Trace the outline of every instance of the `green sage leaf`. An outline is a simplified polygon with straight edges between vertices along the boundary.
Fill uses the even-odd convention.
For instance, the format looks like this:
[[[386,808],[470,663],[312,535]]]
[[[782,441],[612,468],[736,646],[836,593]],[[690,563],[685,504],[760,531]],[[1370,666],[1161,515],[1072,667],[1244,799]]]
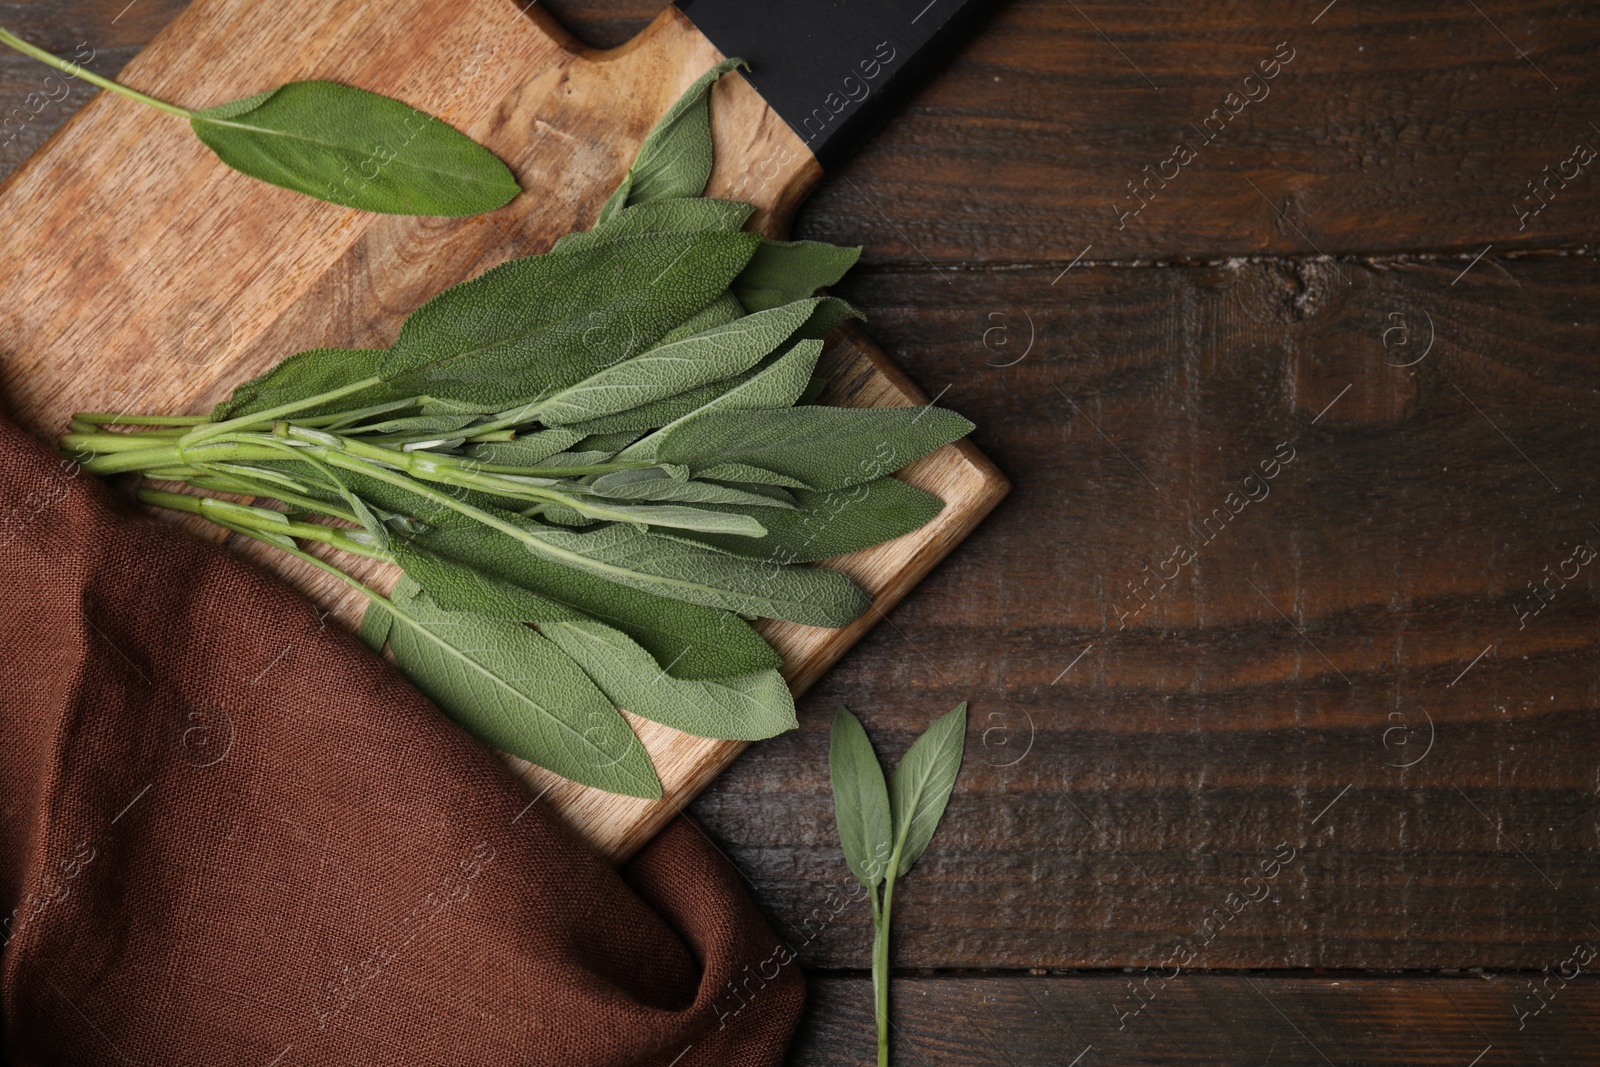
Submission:
[[[894,771],[890,787],[890,797],[898,859],[895,875],[903,875],[909,872],[927,848],[943,816],[961,765],[965,742],[967,703],[963,702],[938,720],[914,742]]]
[[[700,545],[618,524],[589,533],[527,527],[523,540],[531,546],[547,546],[571,560],[569,564],[622,586],[702,606],[816,626],[840,627],[856,619],[870,604],[870,598],[843,573],[819,567],[788,567],[731,556]]]
[[[814,376],[800,396],[796,401],[796,406],[809,405],[816,403],[821,397],[827,387],[827,379],[819,376]]]
[[[731,293],[726,292],[662,337],[660,344],[666,345],[731,322],[746,315],[745,309]]]
[[[688,679],[706,679],[750,674],[780,666],[780,657],[747,622],[733,614],[656,596],[554,562],[533,553],[503,532],[473,524],[461,526],[436,526],[417,538],[421,545],[432,552],[531,591],[571,609],[620,630],[639,642],[671,676]]]
[[[708,93],[712,85],[726,73],[738,67],[749,67],[741,58],[730,58],[718,64],[695,81],[678,99],[652,130],[639,149],[634,162],[618,189],[602,208],[600,218],[603,223],[626,205],[644,203],[665,198],[701,196],[710,175],[713,162]]]
[[[491,152],[446,123],[390,97],[330,81],[298,81],[264,93],[192,113],[191,124],[197,136],[229,166],[252,177],[346,207],[392,214],[450,216],[475,215],[501,207],[522,191],[511,171]]]
[[[715,382],[669,397],[609,416],[574,424],[572,429],[582,429],[595,434],[628,430],[637,433],[666,425],[712,401],[756,372],[752,371],[727,381]]]
[[[624,238],[669,233],[687,234],[712,232],[731,233],[740,231],[755,209],[751,205],[740,201],[695,197],[686,199],[661,200],[629,207],[586,231],[575,231],[560,238],[550,249],[550,253],[566,253],[585,249]],[[739,304],[738,311],[742,315],[746,310]]]
[[[802,360],[809,359],[808,374],[822,348],[805,348],[805,355],[785,362],[781,369],[763,378],[748,391],[740,388],[792,352],[804,340],[821,341],[848,318],[864,318],[861,313],[842,300],[830,296],[820,298],[810,317],[778,351],[780,356],[755,370],[608,416],[573,425],[593,432],[659,429],[734,393],[712,410],[749,405],[756,408],[788,406],[805,400],[814,384],[820,388],[820,380],[812,378],[790,388],[792,373]],[[736,317],[743,313],[736,300],[729,298],[737,309]],[[644,454],[643,449],[629,458]]]
[[[364,643],[375,652],[381,652],[393,625],[393,616],[387,609],[375,601],[369,601],[368,606],[364,612],[360,629],[360,636]]]
[[[563,526],[572,527],[591,527],[597,525],[601,520],[582,513],[572,508],[556,504],[548,504],[537,509],[537,515],[541,520]]]
[[[822,491],[794,490],[794,509],[772,513],[727,501],[721,507],[757,517],[766,529],[766,536],[756,539],[703,534],[685,534],[693,539],[729,553],[784,563],[804,563],[827,559],[893,540],[924,526],[941,512],[945,505],[941,499],[889,476],[843,489]]]
[[[218,421],[235,418],[313,397],[376,375],[387,350],[320,348],[300,352],[285,359],[266,373],[235,388],[229,399],[216,405],[211,417]],[[331,411],[342,411],[397,399],[398,395],[382,384],[341,399],[328,407],[308,409],[296,415],[301,419]]]
[[[843,247],[816,241],[779,242],[764,238],[748,264],[732,284],[732,290],[748,311],[755,312],[811,296],[820,288],[836,284],[860,257],[861,247]]]
[[[758,518],[749,515],[698,508],[676,504],[633,504],[597,499],[593,501],[581,501],[576,510],[593,520],[637,523],[678,532],[756,538],[764,537],[766,530]]]
[[[507,409],[534,401],[650,346],[660,336],[722,294],[760,239],[749,233],[665,234],[613,240],[570,252],[551,253],[510,261],[439,294],[409,316],[380,371],[393,388]]]
[[[605,462],[613,456],[615,450],[610,447],[591,451],[587,450],[556,453],[543,460],[540,465],[554,469],[589,467]],[[576,447],[582,448],[586,443],[599,439],[592,435],[581,439]]]
[[[574,446],[574,451],[597,452],[610,456],[633,441],[639,435],[632,431],[616,431],[618,432],[588,434]],[[604,461],[596,459],[596,463]]]
[[[475,403],[445,398],[422,396],[416,398],[419,413],[424,416],[446,416],[465,415],[482,416],[497,412],[496,405]]]
[[[699,406],[681,415],[652,434],[639,440],[618,454],[617,460],[654,460],[669,434],[680,432],[696,442],[705,435],[693,434],[691,427],[727,412],[766,411],[785,408],[794,403],[805,387],[823,347],[821,341],[810,340],[799,343],[778,359],[721,391]],[[707,453],[695,458],[705,460],[712,458]],[[723,457],[739,463],[738,457]]]
[[[805,488],[804,483],[796,479],[757,467],[738,463],[718,463],[696,471],[696,477],[717,481],[741,483],[748,483],[795,488]]]
[[[620,632],[588,619],[541,625],[541,632],[571,657],[616,705],[645,718],[700,737],[751,741],[764,739],[797,727],[793,697],[781,676],[774,670],[713,681],[688,681],[670,677],[643,648]]]
[[[865,320],[866,316],[860,311],[842,299],[830,295],[821,297],[811,318],[796,332],[795,337],[799,339],[824,340],[849,319]]]
[[[886,878],[894,842],[893,823],[887,785],[878,759],[860,722],[848,708],[841,707],[833,723],[830,742],[830,771],[836,821],[845,857],[852,873],[869,890],[877,887]]]
[[[653,800],[662,793],[646,750],[616,709],[571,659],[545,638],[520,623],[507,623],[441,608],[423,595],[397,607],[388,641],[398,667],[444,711],[481,740],[574,781],[611,792]]]
[[[502,580],[468,565],[430,551],[413,541],[396,541],[394,554],[406,577],[427,593],[438,605],[447,610],[471,613],[504,622],[543,623],[587,618],[583,613],[524,587]]]
[[[337,432],[344,436],[395,435],[442,434],[465,428],[480,417],[475,414],[427,414],[387,419],[374,422],[362,422],[340,428]]]
[[[804,300],[743,317],[684,338],[656,346],[632,358],[607,367],[537,404],[540,421],[555,426],[604,417],[742,373],[774,351],[810,318],[818,301]]]
[[[658,432],[659,442],[649,457],[659,462],[684,464],[738,462],[797,478],[813,489],[841,489],[884,476],[972,431],[972,423],[951,411],[935,407],[849,408],[809,406],[772,411],[721,410],[686,420]]]
[[[723,505],[744,505],[755,508],[792,508],[796,506],[792,500],[706,482],[681,480],[674,477],[662,466],[613,472],[597,479],[588,487],[593,494],[611,499],[669,501]],[[751,516],[760,519],[761,513],[750,512]]]
[[[561,428],[522,435],[510,442],[490,442],[473,446],[469,454],[486,463],[501,465],[535,467],[580,441],[585,435],[577,429]]]

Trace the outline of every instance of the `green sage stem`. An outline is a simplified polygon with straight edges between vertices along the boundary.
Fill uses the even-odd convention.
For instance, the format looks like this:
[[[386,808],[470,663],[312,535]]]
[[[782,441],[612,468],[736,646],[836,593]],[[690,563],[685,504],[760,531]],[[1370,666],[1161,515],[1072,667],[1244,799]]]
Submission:
[[[221,474],[208,469],[190,473],[178,473],[170,480],[179,480],[200,489],[256,497],[273,498],[305,511],[319,513],[360,525],[362,520],[352,510],[296,492],[275,484],[231,473],[227,464],[220,464]],[[158,472],[146,472],[146,476],[167,480]]]
[[[899,864],[900,850],[897,844],[884,885],[881,908],[874,906],[874,933],[872,951],[872,978],[874,990],[879,1067],[889,1067],[889,1043],[890,925],[895,876]]]
[[[321,394],[218,423],[208,423],[197,427],[179,440],[180,447],[187,448],[216,436],[246,431],[270,424],[287,415],[339,399],[384,383],[380,376],[371,376]]]
[[[83,466],[92,473],[103,475],[185,467],[201,464],[279,460],[285,457],[281,447],[253,442],[247,434],[229,433],[230,441],[217,440],[218,434],[207,434],[204,440],[163,437],[164,448],[139,443],[149,434],[67,434],[59,443],[66,452],[95,453]],[[319,443],[320,447],[336,447],[374,462],[424,475],[419,466],[431,467],[435,480],[468,488],[478,487],[436,473],[445,470],[461,472],[463,476],[504,474],[538,478],[572,478],[655,465],[645,461],[616,461],[577,467],[526,467],[486,463],[464,457],[421,451],[409,452],[341,437],[338,447]],[[302,440],[312,440],[308,435],[293,435]]]
[[[114,92],[167,112],[189,119],[194,119],[194,113],[184,108],[162,101],[92,72],[70,61],[57,56],[18,37],[0,27],[0,42],[41,62],[107,90]]]
[[[196,447],[183,449],[173,446],[99,455],[83,463],[83,468],[91,473],[102,475],[192,466],[210,461],[225,462],[276,461],[284,458],[281,449],[266,447],[249,447],[228,443],[203,443]]]
[[[171,426],[175,427],[200,425],[211,421],[205,416],[184,416],[132,415],[113,413],[93,413],[81,412],[74,415],[74,420],[94,425],[129,425],[152,426]]]
[[[351,588],[391,611],[399,619],[416,628],[420,629],[401,612],[391,600],[367,586],[355,578],[329,563],[300,549],[286,548],[281,545],[272,546],[318,568],[336,578]],[[237,532],[253,537],[257,535],[247,528],[240,528]],[[272,542],[256,537],[268,544]]]
[[[139,501],[154,506],[193,514],[241,532],[244,527],[304,540],[313,540],[332,545],[342,551],[380,561],[394,563],[393,557],[359,541],[348,531],[324,525],[286,520],[281,512],[186,494],[142,488],[137,494]],[[250,513],[260,513],[258,518]]]
[[[339,446],[317,446],[406,471],[419,480],[479,491],[513,499],[560,504],[592,518],[608,521],[637,521],[633,515],[590,502],[552,488],[537,486],[499,476],[472,461],[463,462],[450,457],[424,452],[401,452],[352,439],[342,439]],[[511,468],[525,475],[521,469]]]
[[[103,432],[99,433],[70,433],[62,436],[59,443],[61,448],[74,452],[93,453],[99,455],[150,450],[152,437],[155,441],[176,439],[157,435],[152,432],[134,434],[126,433]]]

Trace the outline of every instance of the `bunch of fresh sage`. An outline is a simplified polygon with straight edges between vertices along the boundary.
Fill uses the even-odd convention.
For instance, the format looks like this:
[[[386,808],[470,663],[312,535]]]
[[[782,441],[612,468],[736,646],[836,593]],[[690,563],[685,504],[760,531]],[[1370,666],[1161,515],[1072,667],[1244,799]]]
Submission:
[[[841,708],[833,724],[830,747],[830,768],[837,825],[845,858],[853,875],[868,890],[873,922],[872,969],[880,1067],[889,1067],[889,965],[891,912],[896,878],[909,872],[930,844],[944,813],[960,769],[964,748],[968,704],[963,702],[936,722],[912,744],[887,783],[875,753],[859,720],[846,708]]]
[[[25,41],[0,27],[0,43],[105,89],[188,120],[196,135],[229,167],[258,179],[346,207],[379,213],[468,217],[502,207],[522,190],[510,170],[496,156],[448,124],[392,98],[331,81],[299,81],[210,108],[190,110],[153,97],[96,74]]]
[[[938,407],[853,409],[816,405],[821,340],[855,311],[839,299],[812,295],[841,277],[860,251],[811,242],[775,242],[743,230],[751,205],[701,196],[712,166],[708,89],[732,62],[706,73],[659,123],[594,229],[567,235],[547,253],[508,262],[438,295],[409,315],[390,349],[303,351],[238,389],[209,416],[78,414],[60,446],[95,474],[132,472],[220,495],[141,489],[145,503],[195,514],[323,569],[370,599],[362,633],[451,715],[482,739],[577,782],[632,796],[658,797],[662,788],[646,751],[617,708],[699,736],[754,741],[797,725],[780,658],[748,622],[760,616],[834,628],[858,618],[871,599],[840,571],[807,564],[902,536],[938,515],[942,501],[889,475],[972,429],[964,418]],[[309,542],[400,566],[405,574],[386,597],[307,546]]]

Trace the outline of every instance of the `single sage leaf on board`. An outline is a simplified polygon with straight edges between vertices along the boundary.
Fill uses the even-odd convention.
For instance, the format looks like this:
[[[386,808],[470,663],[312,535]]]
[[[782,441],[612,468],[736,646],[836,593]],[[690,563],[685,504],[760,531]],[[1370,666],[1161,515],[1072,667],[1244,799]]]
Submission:
[[[779,242],[764,238],[753,257],[732,284],[732,291],[749,311],[754,312],[811,296],[819,288],[836,284],[859,259],[861,247],[843,247],[816,241]]]
[[[505,409],[533,402],[650,346],[659,337],[721,295],[760,240],[755,234],[741,233],[654,234],[598,243],[575,251],[537,255],[509,261],[436,296],[409,315],[380,369],[383,378],[399,389]]]
[[[380,213],[460,217],[480,214],[503,206],[522,191],[511,171],[494,154],[448,124],[392,98],[331,81],[297,81],[277,89],[192,113],[191,124],[198,137],[232,168],[263,181],[347,207]]]
[[[442,709],[479,739],[583,785],[652,800],[662,793],[646,749],[616,709],[567,655],[529,627],[440,608],[424,595],[399,606],[388,641],[399,668]]]
[[[879,761],[859,720],[846,708],[841,707],[833,723],[830,744],[830,771],[837,827],[846,859],[852,873],[868,890],[877,887],[885,878],[894,842],[891,810],[887,787]]]
[[[759,519],[768,533],[756,539],[704,534],[686,535],[726,552],[783,563],[806,563],[829,558],[887,542],[923,527],[945,508],[942,499],[890,476],[843,489],[822,491],[794,490],[795,507],[786,511],[757,510],[732,502],[722,502],[723,509],[747,513]]]
[[[774,361],[750,373],[735,384],[709,397],[703,402],[617,454],[619,460],[654,460],[664,442],[675,432],[694,442],[704,441],[708,434],[694,434],[692,428],[704,420],[713,419],[722,413],[749,411],[767,412],[786,408],[797,400],[808,383],[823,346],[821,340],[802,341]],[[740,462],[737,457],[719,457],[707,452],[695,458],[703,462],[722,461]]]
[[[591,620],[575,620],[541,626],[541,632],[568,654],[616,705],[642,717],[700,737],[755,742],[798,727],[792,695],[780,674],[773,670],[719,680],[691,681],[668,677],[649,654],[622,633]]]
[[[810,318],[818,301],[804,300],[743,317],[675,341],[661,343],[630,359],[615,363],[549,397],[538,405],[539,419],[547,425],[558,426],[612,415],[742,373],[774,351]]]
[[[927,848],[943,816],[961,765],[965,742],[967,703],[963,702],[932,725],[916,740],[895,769],[890,786],[890,799],[898,857],[895,875],[907,874]]]
[[[303,351],[287,358],[262,375],[235,388],[229,398],[215,406],[211,418],[219,421],[243,416],[316,396],[376,375],[387,350],[321,348]],[[383,384],[333,402],[332,410],[345,411],[400,398]],[[295,413],[298,419],[324,413],[322,408],[314,408]]]
[[[967,435],[973,427],[969,421],[950,410],[932,407],[844,408],[809,406],[770,411],[717,411],[658,431],[659,442],[649,458],[666,463],[739,462],[797,478],[814,490],[841,489],[887,475],[942,446]]]
[[[696,197],[685,199],[664,200],[629,207],[586,231],[576,231],[559,238],[549,251],[556,254],[577,251],[622,238],[670,233],[739,232],[754,210],[751,205],[738,201]],[[745,309],[740,305],[738,310],[742,314]]]
[[[468,565],[431,552],[411,541],[398,541],[394,553],[408,580],[412,580],[441,607],[451,611],[466,612],[505,622],[542,623],[587,618],[582,612],[511,582],[504,581]]]
[[[713,84],[726,73],[738,67],[749,67],[742,59],[730,57],[700,76],[676,101],[643,142],[624,180],[602,208],[600,219],[604,222],[628,205],[646,203],[665,198],[698,197],[703,192],[713,167],[713,148],[710,130],[709,92]]]

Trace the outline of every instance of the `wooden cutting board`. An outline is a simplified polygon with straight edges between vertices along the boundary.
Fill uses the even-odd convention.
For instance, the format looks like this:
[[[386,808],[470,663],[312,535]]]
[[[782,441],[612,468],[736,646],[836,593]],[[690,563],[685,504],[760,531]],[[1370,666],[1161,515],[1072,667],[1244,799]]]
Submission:
[[[100,93],[0,188],[0,212],[7,221],[0,287],[0,393],[15,419],[52,441],[76,410],[203,413],[238,384],[304,347],[386,347],[407,313],[441,290],[511,258],[545,251],[562,234],[589,226],[659,115],[722,55],[671,7],[631,43],[602,53],[583,48],[538,8],[501,0],[397,0],[381,5],[294,0],[196,0],[119,77],[133,87],[190,108],[210,106],[296,79],[329,78],[398,97],[457,126],[494,150],[516,173],[526,193],[495,213],[461,221],[357,214],[231,173],[204,148],[183,121],[109,93]],[[948,502],[941,516],[922,530],[886,545],[832,561],[875,596],[874,608],[849,628],[833,631],[764,620],[759,627],[786,659],[785,675],[796,694],[804,690],[959,542],[1008,491],[1008,483],[972,445],[960,442],[921,460],[900,475]],[[616,861],[631,855],[741,751],[745,743],[700,739],[630,717],[656,763],[666,795],[649,803],[581,787],[507,756],[529,788]],[[755,228],[782,237],[796,207],[823,175],[806,146],[740,76],[721,80],[712,101],[717,165],[707,192],[756,204]],[[926,397],[853,325],[831,341],[822,366],[835,404],[889,406],[927,403]],[[355,626],[365,601],[313,569],[248,542],[238,547]],[[391,567],[357,571],[386,590],[396,574]]]

